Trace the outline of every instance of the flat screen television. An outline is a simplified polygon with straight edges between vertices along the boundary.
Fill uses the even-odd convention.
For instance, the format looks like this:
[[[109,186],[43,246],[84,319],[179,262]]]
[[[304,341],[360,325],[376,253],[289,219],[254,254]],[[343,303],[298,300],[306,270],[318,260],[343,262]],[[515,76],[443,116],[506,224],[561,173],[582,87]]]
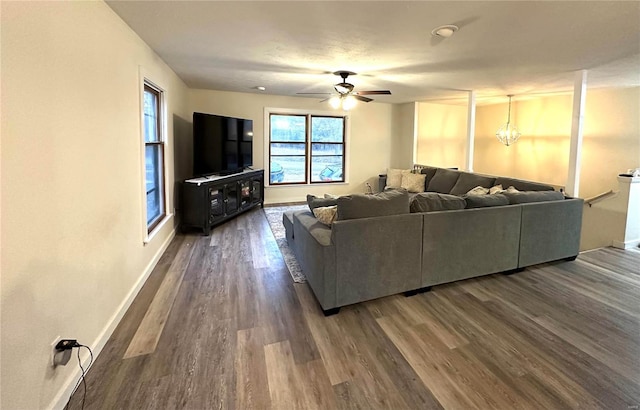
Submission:
[[[218,174],[228,174],[240,172],[244,169],[253,165],[252,156],[253,120],[193,112],[193,152],[194,176]]]

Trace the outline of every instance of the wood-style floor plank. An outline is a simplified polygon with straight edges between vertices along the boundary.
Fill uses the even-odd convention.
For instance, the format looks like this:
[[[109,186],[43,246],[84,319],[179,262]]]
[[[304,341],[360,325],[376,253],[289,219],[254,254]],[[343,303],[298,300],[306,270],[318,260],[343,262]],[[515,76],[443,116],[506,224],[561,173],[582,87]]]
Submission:
[[[177,235],[150,276],[88,374],[86,408],[185,409],[511,409],[638,408],[640,401],[640,252],[607,248],[581,254],[576,261],[543,264],[513,275],[493,275],[435,287],[429,292],[409,297],[397,295],[342,308],[339,314],[325,318],[308,285],[293,283],[262,210],[255,209],[214,229],[210,236]],[[82,386],[68,407],[80,409]]]

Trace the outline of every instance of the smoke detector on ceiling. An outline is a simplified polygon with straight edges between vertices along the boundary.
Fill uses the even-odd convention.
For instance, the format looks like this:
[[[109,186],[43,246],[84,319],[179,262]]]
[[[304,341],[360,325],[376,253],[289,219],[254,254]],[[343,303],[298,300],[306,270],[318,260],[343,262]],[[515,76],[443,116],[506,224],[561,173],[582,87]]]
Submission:
[[[452,37],[451,36],[460,28],[454,25],[444,25],[438,27],[433,30],[432,30],[431,34],[434,36],[446,38]]]

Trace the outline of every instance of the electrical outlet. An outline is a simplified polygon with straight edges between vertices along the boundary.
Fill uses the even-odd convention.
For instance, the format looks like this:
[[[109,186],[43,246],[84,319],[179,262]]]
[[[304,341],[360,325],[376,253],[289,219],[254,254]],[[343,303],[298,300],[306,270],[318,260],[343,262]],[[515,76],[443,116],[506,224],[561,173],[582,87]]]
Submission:
[[[59,352],[56,348],[56,346],[59,342],[61,340],[61,336],[57,336],[51,344],[50,349],[51,356],[50,357],[50,362],[51,366],[55,367],[56,365],[56,356]]]

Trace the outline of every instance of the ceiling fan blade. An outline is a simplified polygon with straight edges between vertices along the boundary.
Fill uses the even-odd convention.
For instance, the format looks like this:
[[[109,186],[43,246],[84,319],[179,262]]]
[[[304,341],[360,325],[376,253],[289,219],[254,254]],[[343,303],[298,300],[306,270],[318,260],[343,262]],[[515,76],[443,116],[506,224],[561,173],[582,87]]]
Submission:
[[[319,93],[295,93],[298,95],[329,95],[333,93],[325,93],[321,92]]]
[[[372,91],[359,91],[354,94],[358,95],[391,95],[391,92],[388,90],[374,90]]]
[[[373,99],[365,97],[358,95],[352,95],[354,98],[360,101],[368,103],[367,102],[373,101]]]

